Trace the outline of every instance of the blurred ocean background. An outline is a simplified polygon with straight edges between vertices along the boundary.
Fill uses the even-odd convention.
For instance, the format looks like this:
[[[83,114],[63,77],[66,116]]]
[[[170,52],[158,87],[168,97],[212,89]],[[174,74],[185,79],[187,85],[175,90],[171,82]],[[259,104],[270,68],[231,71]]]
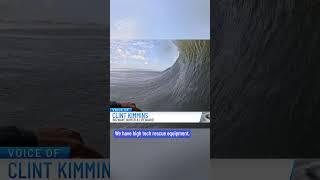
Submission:
[[[80,132],[87,144],[106,156],[108,147],[107,126],[108,117],[106,113],[105,99],[107,88],[106,80],[108,80],[106,42],[106,30],[104,26],[93,23],[76,24],[72,24],[68,22],[61,22],[45,20],[29,22],[22,21],[18,22],[6,19],[0,21],[0,122],[1,126],[17,126],[23,128],[34,130],[39,128],[50,127],[48,128],[59,127],[73,129]]]

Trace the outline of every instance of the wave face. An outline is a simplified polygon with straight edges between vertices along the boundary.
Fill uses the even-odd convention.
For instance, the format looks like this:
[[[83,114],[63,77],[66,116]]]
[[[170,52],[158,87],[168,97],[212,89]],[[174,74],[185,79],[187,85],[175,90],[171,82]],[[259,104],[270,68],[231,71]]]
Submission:
[[[156,77],[145,82],[142,86],[144,87],[137,99],[145,99],[140,103],[143,111],[209,111],[210,107],[210,63],[210,40],[179,40],[174,42],[179,50],[179,56],[173,66],[164,71]]]
[[[231,0],[212,0],[214,9],[211,22],[215,22],[212,30],[215,38],[212,42],[212,71],[214,75],[211,80],[211,96],[212,100],[211,109],[214,116],[214,138],[212,138],[212,156],[218,158],[293,158],[320,157],[320,147],[317,139],[320,135],[320,113],[319,109],[320,105],[320,57],[320,10],[319,1],[313,0],[298,1],[292,0],[275,1],[277,0],[259,1]]]

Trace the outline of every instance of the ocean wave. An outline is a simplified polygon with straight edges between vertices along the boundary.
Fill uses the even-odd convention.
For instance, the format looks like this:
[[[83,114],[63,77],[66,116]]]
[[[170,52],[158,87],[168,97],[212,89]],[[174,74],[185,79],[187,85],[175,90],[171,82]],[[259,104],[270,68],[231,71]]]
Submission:
[[[179,55],[174,65],[162,72],[154,78],[144,81],[140,81],[135,87],[134,85],[126,87],[127,90],[125,96],[135,98],[127,99],[128,101],[133,100],[136,105],[145,111],[208,111],[210,108],[210,52],[210,40],[180,40],[174,42],[177,46],[179,50]],[[130,94],[131,90],[134,94]]]

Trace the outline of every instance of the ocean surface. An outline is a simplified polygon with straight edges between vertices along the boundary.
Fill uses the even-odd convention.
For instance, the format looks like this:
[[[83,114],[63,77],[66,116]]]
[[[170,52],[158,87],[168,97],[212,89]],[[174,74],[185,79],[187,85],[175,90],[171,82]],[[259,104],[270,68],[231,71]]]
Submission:
[[[16,126],[27,129],[34,130],[41,128],[53,128],[55,127],[72,129],[80,132],[87,144],[101,153],[107,155],[109,137],[106,136],[109,134],[107,126],[108,117],[106,113],[105,100],[107,88],[106,80],[108,79],[106,48],[106,42],[105,29],[102,27],[73,27],[63,28],[43,27],[45,28],[13,29],[0,29],[0,122],[1,126]]]
[[[160,75],[161,75],[161,72],[155,71],[144,70],[122,69],[118,68],[120,69],[114,69],[110,71],[110,96],[111,101],[124,102],[130,102],[134,103],[139,107],[143,107],[143,102],[146,97],[140,96],[134,96],[141,94],[142,89],[143,90],[147,90],[144,88],[146,88],[144,84],[146,81],[151,80],[155,78]]]

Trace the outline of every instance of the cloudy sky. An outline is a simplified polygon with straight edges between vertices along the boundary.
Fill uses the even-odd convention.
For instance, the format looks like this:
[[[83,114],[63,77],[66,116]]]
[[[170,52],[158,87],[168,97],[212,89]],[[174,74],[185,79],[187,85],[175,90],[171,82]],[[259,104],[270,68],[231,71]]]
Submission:
[[[111,35],[111,39],[209,39],[210,35],[210,0],[111,0],[111,17],[110,21]]]
[[[167,40],[131,40],[127,41],[123,40],[113,40],[111,43],[111,70],[115,70],[120,68],[131,69],[149,70],[158,71],[162,71],[173,65],[175,61],[178,56],[178,52],[177,48],[171,41]]]
[[[119,67],[133,69],[145,69],[158,71],[162,71],[173,65],[178,55],[178,51],[175,45],[169,40],[188,39],[210,39],[210,0],[111,0],[110,19],[111,43],[111,70]]]

